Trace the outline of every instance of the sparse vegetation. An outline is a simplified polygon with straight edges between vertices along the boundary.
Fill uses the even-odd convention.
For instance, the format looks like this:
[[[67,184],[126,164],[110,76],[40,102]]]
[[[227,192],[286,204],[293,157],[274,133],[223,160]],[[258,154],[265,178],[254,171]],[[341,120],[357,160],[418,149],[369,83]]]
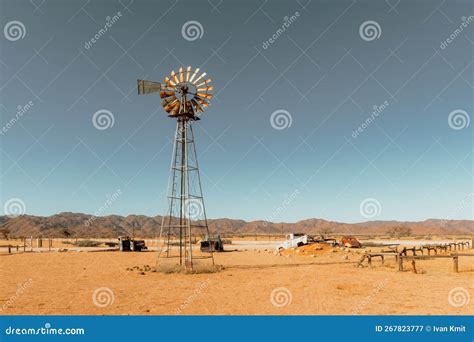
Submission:
[[[406,227],[398,226],[400,227],[395,227],[389,230],[387,233],[390,237],[394,237],[398,238],[406,236],[411,236],[412,230],[410,227]]]
[[[98,241],[90,240],[79,240],[79,241],[71,243],[73,245],[74,245],[78,247],[97,247],[101,245],[102,243]]]
[[[0,228],[0,233],[5,240],[8,240],[9,238],[9,236],[11,232],[9,228],[7,228],[3,227],[5,228]]]
[[[334,230],[332,228],[326,227],[325,228],[321,228],[317,230],[317,233],[323,236],[325,236],[330,235],[334,233]]]
[[[155,267],[155,270],[158,272],[168,274],[178,273],[185,274],[201,274],[216,273],[221,271],[225,268],[220,265],[195,265],[193,271],[187,270],[183,267],[179,265],[175,264],[171,265],[172,264],[162,264]]]

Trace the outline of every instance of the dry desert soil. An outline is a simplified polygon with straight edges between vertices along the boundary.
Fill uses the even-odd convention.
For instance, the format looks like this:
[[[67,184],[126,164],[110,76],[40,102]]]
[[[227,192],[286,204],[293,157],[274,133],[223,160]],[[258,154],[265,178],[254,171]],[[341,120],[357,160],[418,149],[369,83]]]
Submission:
[[[24,315],[33,314],[60,315],[64,314],[83,315],[253,315],[419,315],[465,315],[474,313],[474,270],[470,257],[460,258],[459,273],[453,273],[451,258],[417,261],[418,275],[409,270],[400,273],[391,257],[383,266],[376,260],[371,267],[355,267],[361,255],[353,251],[325,249],[310,254],[293,251],[276,255],[270,249],[225,252],[214,255],[216,264],[223,265],[224,269],[217,273],[199,274],[167,274],[149,271],[144,265],[155,266],[157,252],[125,253],[116,251],[98,252],[41,252],[0,254],[0,315]]]

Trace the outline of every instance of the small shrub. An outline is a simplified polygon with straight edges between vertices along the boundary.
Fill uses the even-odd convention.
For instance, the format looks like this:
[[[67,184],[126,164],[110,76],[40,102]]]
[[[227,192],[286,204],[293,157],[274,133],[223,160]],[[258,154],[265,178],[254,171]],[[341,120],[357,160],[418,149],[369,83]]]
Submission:
[[[102,243],[97,241],[91,240],[80,240],[74,243],[70,243],[78,247],[97,247],[101,245]]]

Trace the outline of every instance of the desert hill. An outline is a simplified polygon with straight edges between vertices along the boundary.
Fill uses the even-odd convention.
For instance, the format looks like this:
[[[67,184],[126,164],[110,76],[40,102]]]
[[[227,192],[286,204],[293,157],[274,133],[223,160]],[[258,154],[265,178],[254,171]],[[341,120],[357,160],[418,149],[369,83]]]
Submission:
[[[120,235],[132,235],[146,237],[155,237],[159,234],[162,218],[161,216],[150,217],[141,215],[130,215],[125,217],[116,215],[97,217],[85,214],[68,212],[45,217],[40,216],[24,215],[13,218],[0,215],[0,233],[4,232],[12,237],[33,236],[56,237],[80,237],[99,238],[116,237]],[[393,228],[410,228],[412,235],[474,235],[474,220],[447,220],[431,219],[419,222],[379,221],[371,221],[352,224],[328,221],[314,218],[291,223],[276,223],[258,220],[249,222],[242,220],[222,218],[208,220],[210,231],[227,235],[236,234],[279,234],[291,232],[298,232],[314,234],[325,232],[330,232],[344,234],[371,235],[378,235],[385,234]]]

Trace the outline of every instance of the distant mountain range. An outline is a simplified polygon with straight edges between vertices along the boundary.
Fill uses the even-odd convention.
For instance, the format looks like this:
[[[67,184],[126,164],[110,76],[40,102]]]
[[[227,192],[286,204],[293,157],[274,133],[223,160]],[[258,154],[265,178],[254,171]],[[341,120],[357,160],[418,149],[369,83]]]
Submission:
[[[3,231],[13,237],[33,236],[54,237],[110,238],[116,237],[120,235],[132,235],[143,237],[155,237],[159,235],[162,216],[149,217],[141,215],[130,215],[125,217],[114,215],[99,217],[78,213],[70,213],[66,212],[46,217],[26,215],[10,218],[6,216],[0,216],[0,239]],[[341,234],[370,235],[385,235],[394,228],[410,228],[412,235],[474,235],[474,220],[447,220],[431,219],[420,222],[376,221],[371,221],[352,224],[328,221],[321,219],[309,219],[291,223],[276,223],[265,221],[255,221],[247,222],[240,219],[210,219],[208,222],[211,233],[218,232],[223,235],[242,234],[282,234],[290,232],[297,232],[315,234],[331,232]]]

